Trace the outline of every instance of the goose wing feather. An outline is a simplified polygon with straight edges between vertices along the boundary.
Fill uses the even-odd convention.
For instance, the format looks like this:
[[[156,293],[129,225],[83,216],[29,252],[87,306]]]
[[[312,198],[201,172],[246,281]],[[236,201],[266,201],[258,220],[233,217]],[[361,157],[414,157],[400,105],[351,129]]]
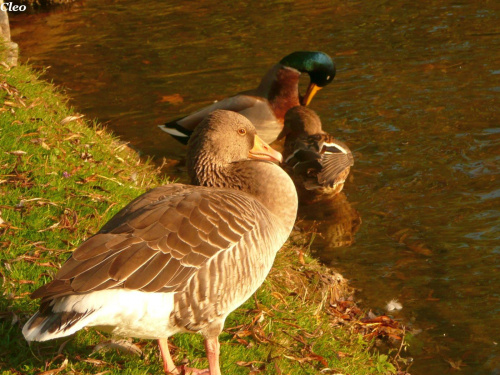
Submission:
[[[95,235],[83,243],[64,264],[52,282],[41,287],[32,294],[32,298],[42,298],[42,302],[66,295],[115,288],[124,288],[149,292],[173,292],[181,290],[186,285],[185,281],[189,278],[208,260],[222,251],[230,249],[237,245],[246,233],[254,231],[260,219],[255,209],[255,200],[244,193],[231,191],[226,189],[214,189],[173,184],[156,188],[134,200],[113,218]]]

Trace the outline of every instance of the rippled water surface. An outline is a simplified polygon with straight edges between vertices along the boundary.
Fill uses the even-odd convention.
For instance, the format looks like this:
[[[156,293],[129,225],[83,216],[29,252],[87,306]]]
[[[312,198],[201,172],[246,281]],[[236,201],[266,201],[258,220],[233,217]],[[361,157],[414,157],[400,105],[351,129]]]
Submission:
[[[339,69],[335,81],[316,96],[311,106],[320,114],[325,128],[349,144],[357,160],[345,192],[350,204],[345,211],[347,215],[359,212],[362,219],[331,230],[349,232],[344,242],[327,234],[312,243],[317,255],[350,278],[367,306],[382,310],[389,299],[397,298],[405,308],[394,316],[409,323],[417,333],[411,340],[410,351],[416,362],[410,370],[415,375],[442,374],[456,366],[464,374],[500,374],[500,325],[499,156],[500,34],[499,6],[497,1],[328,1],[283,1],[253,2],[231,1],[177,2],[102,1],[91,0],[42,14],[11,17],[13,39],[21,45],[22,58],[39,67],[50,66],[45,77],[65,86],[77,109],[88,116],[98,118],[145,155],[180,160],[186,149],[157,129],[156,124],[188,113],[212,101],[256,86],[267,69],[293,50],[322,50],[333,56]],[[171,173],[178,174],[183,170],[173,165]],[[353,235],[356,243],[348,245]],[[328,214],[322,224],[328,225]]]

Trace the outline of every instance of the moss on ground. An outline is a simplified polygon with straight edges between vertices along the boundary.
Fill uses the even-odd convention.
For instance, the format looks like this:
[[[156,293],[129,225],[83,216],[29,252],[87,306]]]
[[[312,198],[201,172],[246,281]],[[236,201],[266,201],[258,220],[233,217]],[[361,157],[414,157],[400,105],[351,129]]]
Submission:
[[[29,67],[22,66],[9,70],[0,66],[0,248],[0,281],[2,285],[0,296],[0,365],[3,374],[54,374],[59,373],[88,374],[144,374],[161,373],[162,366],[156,342],[144,340],[132,340],[128,349],[140,355],[127,355],[108,344],[100,346],[111,350],[93,352],[97,344],[111,339],[93,329],[82,330],[73,337],[28,345],[21,333],[22,326],[38,307],[38,302],[28,298],[31,292],[48,281],[72,251],[85,239],[94,233],[121,208],[134,198],[150,188],[168,182],[159,177],[154,165],[141,161],[132,150],[94,122],[86,120],[67,105],[67,99],[50,84],[39,79]],[[271,274],[255,296],[229,316],[221,340],[221,361],[223,374],[314,374],[318,373],[355,374],[382,374],[397,373],[390,358],[371,349],[373,340],[364,339],[384,332],[372,330],[375,324],[365,324],[357,320],[361,313],[349,298],[348,286],[341,276],[322,266],[303,252],[307,244],[305,236],[295,232],[278,256]],[[176,363],[185,362],[196,367],[207,366],[201,336],[184,334],[172,338],[173,359]]]

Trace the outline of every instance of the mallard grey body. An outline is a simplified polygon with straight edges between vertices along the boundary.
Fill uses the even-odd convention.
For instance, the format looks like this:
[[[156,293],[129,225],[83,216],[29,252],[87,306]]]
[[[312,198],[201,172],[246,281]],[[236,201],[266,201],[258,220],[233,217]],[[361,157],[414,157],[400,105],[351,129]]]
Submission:
[[[283,129],[283,123],[285,114],[289,109],[299,105],[308,105],[318,90],[331,82],[336,72],[334,63],[327,54],[320,52],[297,51],[283,58],[280,63],[273,66],[262,79],[258,87],[221,100],[185,117],[167,123],[158,127],[183,143],[187,143],[192,132],[208,114],[218,109],[230,110],[241,114],[248,118],[256,127],[258,135],[266,142],[271,143],[279,137]],[[310,77],[310,83],[304,97],[300,97],[298,85],[301,73],[308,73]]]
[[[278,166],[268,161],[280,154],[258,142],[253,125],[241,115],[225,111],[216,111],[208,117],[193,135],[188,155],[190,175],[199,186],[175,184],[158,187],[137,198],[115,216],[95,235],[81,245],[61,268],[54,280],[33,293],[33,298],[42,298],[40,310],[24,326],[23,333],[28,341],[41,341],[69,335],[86,326],[98,326],[119,335],[159,339],[165,361],[165,371],[175,370],[163,340],[178,332],[199,332],[206,338],[211,374],[218,374],[218,337],[227,315],[239,306],[261,285],[272,266],[276,253],[286,240],[294,224],[297,208],[297,196],[292,181]],[[249,150],[251,157],[264,160],[248,160]]]

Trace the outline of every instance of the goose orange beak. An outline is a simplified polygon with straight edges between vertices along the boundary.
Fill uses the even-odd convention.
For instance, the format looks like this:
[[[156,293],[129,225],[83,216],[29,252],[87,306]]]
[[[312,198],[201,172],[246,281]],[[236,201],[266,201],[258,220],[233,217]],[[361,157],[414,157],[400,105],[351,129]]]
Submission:
[[[304,106],[308,106],[317,92],[322,88],[311,82],[308,87],[304,96],[302,99],[302,103],[300,103]]]
[[[249,158],[259,160],[275,161],[281,163],[283,159],[281,153],[277,151],[272,148],[265,142],[259,137],[255,135],[254,143],[254,147],[249,151]]]

